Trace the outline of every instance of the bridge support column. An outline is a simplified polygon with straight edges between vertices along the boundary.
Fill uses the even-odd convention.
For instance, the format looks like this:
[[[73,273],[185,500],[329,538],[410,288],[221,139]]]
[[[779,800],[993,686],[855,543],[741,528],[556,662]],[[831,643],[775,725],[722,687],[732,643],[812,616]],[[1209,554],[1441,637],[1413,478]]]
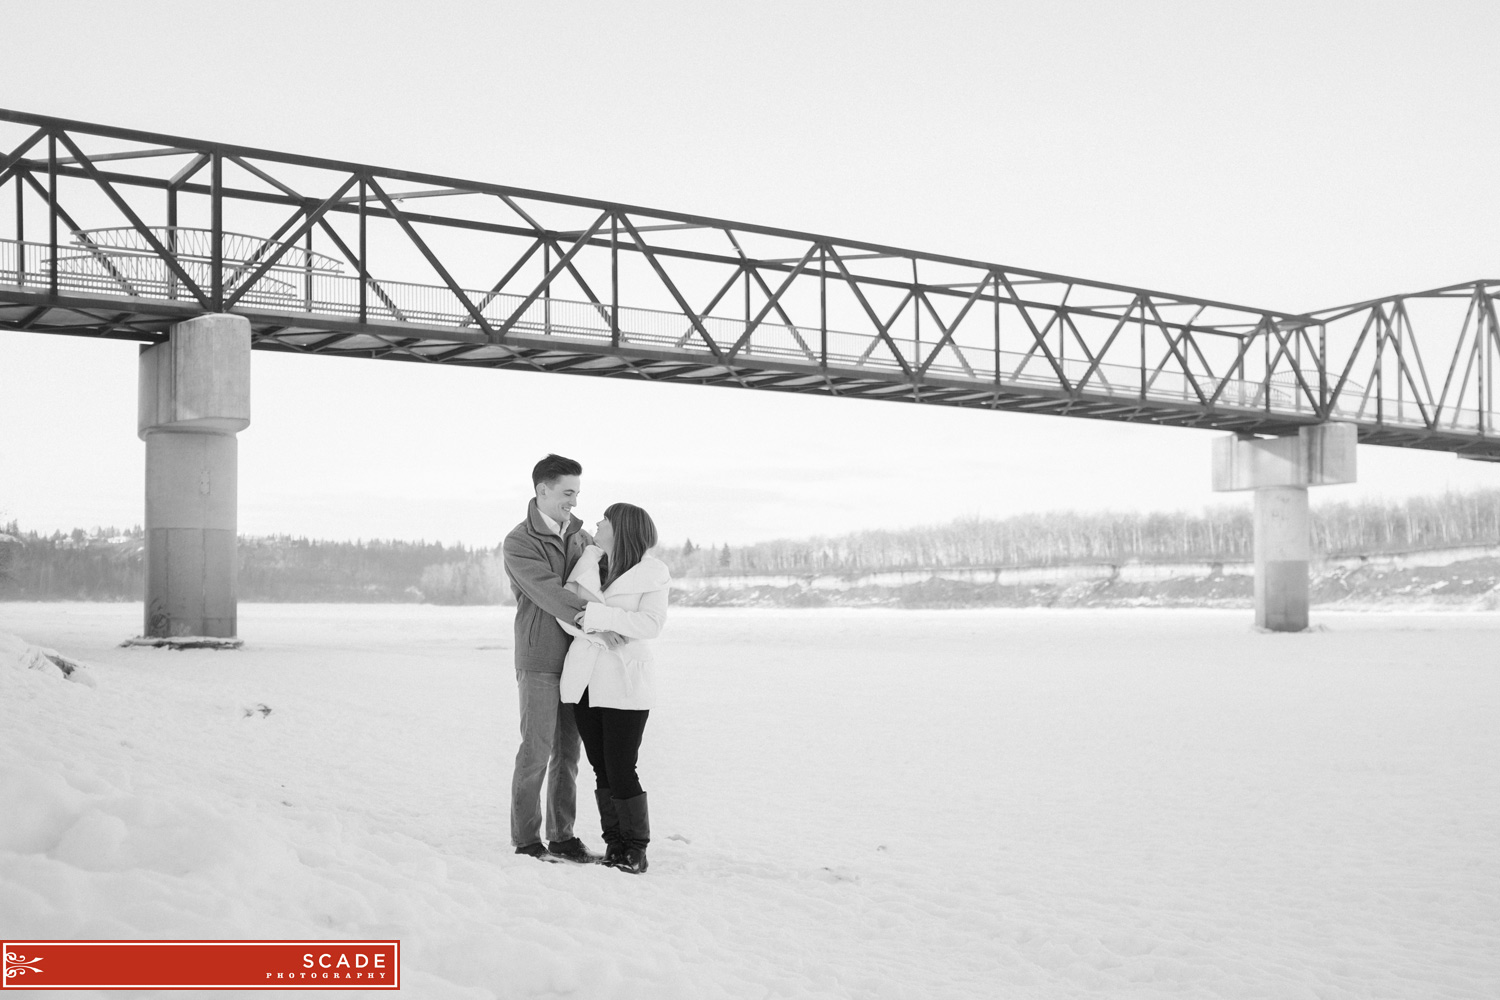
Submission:
[[[1298,435],[1258,439],[1229,435],[1213,442],[1213,488],[1217,491],[1254,490],[1255,624],[1272,631],[1300,631],[1308,627],[1311,526],[1307,489],[1312,486],[1355,482],[1357,429],[1351,424],[1328,423],[1300,428]]]
[[[190,635],[233,638],[237,630],[237,433],[250,423],[250,328],[247,318],[229,315],[205,315],[173,326],[168,341],[145,349],[140,353],[138,431],[146,446],[145,551],[145,636],[162,638]]]

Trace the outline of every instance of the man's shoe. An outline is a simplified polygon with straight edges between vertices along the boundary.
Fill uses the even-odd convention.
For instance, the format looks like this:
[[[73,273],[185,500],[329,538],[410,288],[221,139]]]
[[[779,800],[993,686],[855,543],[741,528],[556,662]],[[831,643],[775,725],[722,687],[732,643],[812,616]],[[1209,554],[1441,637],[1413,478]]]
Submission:
[[[579,838],[575,837],[566,841],[560,842],[549,842],[547,846],[547,852],[559,859],[580,864],[593,864],[601,860],[600,856],[590,852]]]
[[[553,860],[549,857],[547,849],[539,842],[516,847],[515,853],[519,855],[526,855],[540,860],[547,861]]]

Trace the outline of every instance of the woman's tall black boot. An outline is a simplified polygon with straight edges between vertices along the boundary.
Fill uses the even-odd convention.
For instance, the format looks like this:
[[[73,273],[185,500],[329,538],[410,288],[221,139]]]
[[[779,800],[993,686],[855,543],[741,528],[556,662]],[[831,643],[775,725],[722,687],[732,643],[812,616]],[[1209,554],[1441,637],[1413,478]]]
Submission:
[[[621,835],[620,821],[616,806],[616,801],[612,798],[610,788],[596,788],[594,793],[601,820],[602,837],[606,845],[605,853],[600,863],[614,867],[624,857],[625,851]]]
[[[613,805],[619,820],[623,857],[613,865],[623,871],[638,874],[647,870],[646,848],[650,839],[647,793],[643,792],[629,799],[613,799]]]

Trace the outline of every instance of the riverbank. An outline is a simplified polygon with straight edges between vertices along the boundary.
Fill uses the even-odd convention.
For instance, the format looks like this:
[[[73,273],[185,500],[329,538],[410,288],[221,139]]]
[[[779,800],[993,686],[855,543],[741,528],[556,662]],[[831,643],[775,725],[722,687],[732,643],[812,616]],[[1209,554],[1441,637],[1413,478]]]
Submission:
[[[1087,608],[1146,607],[1179,608],[1250,608],[1253,604],[1254,564],[1228,561],[1181,563],[1100,563],[1018,568],[978,567],[911,570],[850,576],[824,575],[742,575],[674,579],[673,603],[687,607],[889,607],[897,608],[1036,607]],[[1330,558],[1313,564],[1309,592],[1313,605],[1354,610],[1383,609],[1473,611],[1500,610],[1500,547],[1467,547]]]

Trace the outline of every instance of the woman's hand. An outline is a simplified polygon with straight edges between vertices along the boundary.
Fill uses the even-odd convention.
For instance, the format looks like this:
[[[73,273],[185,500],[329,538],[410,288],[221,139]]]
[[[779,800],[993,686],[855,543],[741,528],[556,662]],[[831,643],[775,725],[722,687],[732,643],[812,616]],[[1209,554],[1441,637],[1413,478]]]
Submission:
[[[628,643],[628,639],[612,631],[603,631],[596,634],[603,639],[608,649],[615,650]]]

